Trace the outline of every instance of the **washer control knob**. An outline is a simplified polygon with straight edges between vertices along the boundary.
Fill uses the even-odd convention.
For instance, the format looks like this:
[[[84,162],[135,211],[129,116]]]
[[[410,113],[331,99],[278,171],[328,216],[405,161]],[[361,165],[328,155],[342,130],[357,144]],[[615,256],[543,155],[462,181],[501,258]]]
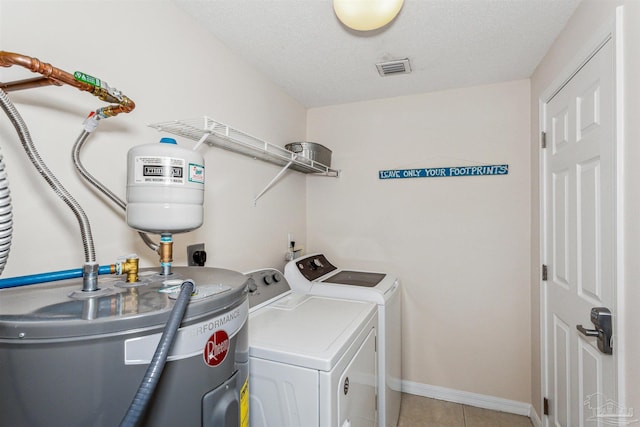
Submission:
[[[265,285],[270,285],[272,284],[274,280],[272,275],[265,275],[263,278]]]
[[[274,273],[276,274],[273,274],[272,278],[274,283],[280,282],[281,278],[280,274],[278,273]]]
[[[250,279],[248,282],[248,289],[251,294],[257,290],[257,285],[253,279]]]
[[[324,265],[320,260],[319,258],[314,258],[311,263],[311,265],[313,269],[322,268],[324,267]]]

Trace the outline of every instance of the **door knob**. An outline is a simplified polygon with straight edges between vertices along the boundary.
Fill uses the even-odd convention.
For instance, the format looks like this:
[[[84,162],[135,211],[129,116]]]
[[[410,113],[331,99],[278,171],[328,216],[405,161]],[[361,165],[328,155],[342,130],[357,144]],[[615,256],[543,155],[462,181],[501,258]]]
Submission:
[[[591,321],[594,325],[596,329],[587,329],[581,325],[576,326],[577,330],[584,335],[590,337],[597,337],[597,342],[599,350],[604,353],[611,355],[612,353],[611,339],[613,334],[612,327],[612,316],[610,310],[604,307],[596,307],[591,309]]]

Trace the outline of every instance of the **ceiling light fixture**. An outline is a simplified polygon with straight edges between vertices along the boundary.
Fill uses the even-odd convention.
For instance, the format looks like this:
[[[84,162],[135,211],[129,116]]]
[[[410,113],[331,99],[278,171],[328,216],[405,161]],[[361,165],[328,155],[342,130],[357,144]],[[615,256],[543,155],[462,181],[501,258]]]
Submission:
[[[368,31],[377,29],[386,25],[396,17],[402,7],[404,0],[333,0],[333,4],[335,13],[341,22],[349,28],[360,31]]]

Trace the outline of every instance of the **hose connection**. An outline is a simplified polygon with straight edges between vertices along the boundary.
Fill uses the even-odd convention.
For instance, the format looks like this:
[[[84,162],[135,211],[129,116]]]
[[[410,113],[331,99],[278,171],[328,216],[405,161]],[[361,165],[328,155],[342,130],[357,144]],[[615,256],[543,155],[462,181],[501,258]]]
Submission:
[[[96,129],[99,123],[100,118],[101,118],[99,114],[97,112],[91,111],[88,115],[83,122],[83,128],[85,132],[92,133]]]
[[[160,256],[160,263],[162,270],[161,275],[171,275],[172,260],[173,262],[172,256],[173,242],[171,233],[162,233],[160,241],[160,246],[158,252]]]
[[[119,261],[114,265],[115,269],[114,273],[119,275],[123,274],[127,274],[126,281],[128,283],[134,283],[138,281],[139,261],[139,257],[135,254],[129,254],[124,261]]]
[[[98,285],[99,264],[95,262],[86,262],[83,266],[83,285],[82,292],[91,292],[99,290]]]

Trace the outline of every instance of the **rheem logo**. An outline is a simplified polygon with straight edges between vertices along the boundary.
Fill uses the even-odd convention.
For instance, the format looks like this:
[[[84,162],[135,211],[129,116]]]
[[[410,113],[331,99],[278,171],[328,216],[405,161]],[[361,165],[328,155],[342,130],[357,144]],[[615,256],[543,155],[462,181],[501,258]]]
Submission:
[[[227,334],[224,330],[218,330],[212,334],[206,343],[203,354],[204,360],[207,365],[214,367],[223,362],[227,355],[230,344],[229,338]]]

